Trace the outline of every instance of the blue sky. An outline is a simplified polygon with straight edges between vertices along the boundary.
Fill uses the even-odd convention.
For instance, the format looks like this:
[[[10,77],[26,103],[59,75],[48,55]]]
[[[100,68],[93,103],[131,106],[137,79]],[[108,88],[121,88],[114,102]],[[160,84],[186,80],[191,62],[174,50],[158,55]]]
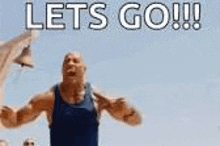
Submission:
[[[94,21],[89,15],[88,10],[83,11],[81,15],[81,30],[72,30],[72,12],[67,10],[63,10],[64,16],[64,20],[58,20],[66,23],[67,29],[63,31],[52,31],[46,30],[42,31],[39,38],[32,46],[33,56],[35,65],[35,69],[26,69],[22,71],[18,66],[12,65],[10,74],[6,82],[4,103],[13,107],[18,108],[27,103],[31,96],[40,92],[48,90],[52,86],[61,80],[61,66],[64,54],[70,51],[81,51],[88,66],[87,78],[89,82],[100,88],[108,95],[121,96],[125,96],[127,100],[141,111],[144,117],[142,127],[129,127],[113,120],[107,114],[102,117],[100,128],[100,145],[107,146],[146,146],[183,146],[187,145],[192,146],[206,146],[204,145],[217,146],[220,144],[219,132],[220,120],[220,89],[220,70],[219,66],[220,58],[219,42],[220,32],[219,20],[220,8],[220,2],[216,0],[210,1],[200,0],[186,2],[200,2],[202,6],[201,17],[202,30],[196,31],[192,29],[186,31],[182,29],[175,31],[172,28],[172,18],[166,28],[159,31],[151,30],[143,22],[141,30],[131,31],[123,29],[118,22],[118,10],[126,1],[125,0],[119,1],[106,0],[107,7],[104,12],[109,20],[108,27],[104,30],[100,31],[96,31],[88,29],[88,25],[90,21]],[[16,36],[25,31],[25,1],[19,0],[0,1],[0,40],[8,40]],[[0,133],[0,138],[5,138],[14,146],[19,146],[26,137],[34,137],[39,145],[49,145],[49,132],[44,114],[38,120],[29,125],[26,125],[18,129],[10,130],[3,129]],[[46,1],[41,1],[33,1],[34,5],[34,17],[36,21],[45,21],[45,5]],[[141,7],[139,11],[129,11],[129,17],[134,13],[142,15],[146,6],[155,1],[145,1],[139,0]],[[166,0],[162,2],[171,10],[172,2],[180,2],[182,5],[183,0],[171,1]],[[89,5],[97,1],[91,0],[87,1]],[[154,13],[155,19],[159,18],[156,13]],[[194,21],[191,16],[191,23]],[[182,15],[180,22],[182,24]]]

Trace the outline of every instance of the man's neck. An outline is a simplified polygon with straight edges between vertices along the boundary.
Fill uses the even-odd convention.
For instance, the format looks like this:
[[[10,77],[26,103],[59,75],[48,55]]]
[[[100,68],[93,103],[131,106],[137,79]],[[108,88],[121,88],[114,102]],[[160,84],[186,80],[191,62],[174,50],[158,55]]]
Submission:
[[[85,91],[84,88],[84,83],[78,84],[73,84],[72,82],[72,84],[68,82],[62,82],[60,85],[61,96],[62,96],[64,100],[71,104],[77,103],[83,100],[84,98]]]
[[[61,87],[64,92],[69,93],[76,94],[80,93],[84,91],[85,82],[83,80],[81,81],[75,81],[71,82],[71,80],[63,80],[62,84],[61,82]]]

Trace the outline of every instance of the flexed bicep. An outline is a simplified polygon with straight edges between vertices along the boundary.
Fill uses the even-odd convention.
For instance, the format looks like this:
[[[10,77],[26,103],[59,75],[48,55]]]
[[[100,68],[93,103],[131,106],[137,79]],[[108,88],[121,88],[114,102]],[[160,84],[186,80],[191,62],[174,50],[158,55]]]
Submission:
[[[17,111],[17,119],[18,125],[24,124],[35,120],[42,112],[47,111],[50,107],[51,109],[52,102],[53,102],[51,97],[53,97],[53,92],[50,91],[45,93],[37,95],[33,98],[32,99],[28,104],[29,105],[24,106],[24,107]]]
[[[17,124],[18,126],[23,124],[28,123],[35,120],[42,112],[42,110],[38,110],[34,108],[34,105],[30,104],[29,104],[25,106],[24,107],[17,111]]]

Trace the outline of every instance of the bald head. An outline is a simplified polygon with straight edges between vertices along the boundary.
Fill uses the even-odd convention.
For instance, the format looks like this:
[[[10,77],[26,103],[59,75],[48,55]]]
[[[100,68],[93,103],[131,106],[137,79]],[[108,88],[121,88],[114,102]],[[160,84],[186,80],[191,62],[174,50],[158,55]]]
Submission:
[[[28,138],[23,142],[23,146],[36,146],[36,143],[34,139],[32,138]]]
[[[0,146],[8,146],[8,144],[6,140],[2,139],[0,139]]]
[[[83,56],[78,52],[71,52],[67,53],[64,57],[64,61],[70,57],[76,57],[74,58],[78,59],[83,62]]]

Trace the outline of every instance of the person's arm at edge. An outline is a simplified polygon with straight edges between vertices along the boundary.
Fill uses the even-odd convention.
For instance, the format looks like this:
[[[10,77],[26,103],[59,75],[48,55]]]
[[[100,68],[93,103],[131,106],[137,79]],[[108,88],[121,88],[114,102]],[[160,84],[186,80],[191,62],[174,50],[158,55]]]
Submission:
[[[50,100],[51,98],[49,97],[53,96],[53,93],[50,89],[49,91],[42,94],[39,94],[33,97],[31,101],[29,103],[18,110],[17,111],[5,106],[1,109],[1,113],[0,115],[1,121],[4,127],[9,128],[14,128],[19,127],[24,124],[28,123],[35,120],[42,112],[47,110],[49,107],[51,100]]]

